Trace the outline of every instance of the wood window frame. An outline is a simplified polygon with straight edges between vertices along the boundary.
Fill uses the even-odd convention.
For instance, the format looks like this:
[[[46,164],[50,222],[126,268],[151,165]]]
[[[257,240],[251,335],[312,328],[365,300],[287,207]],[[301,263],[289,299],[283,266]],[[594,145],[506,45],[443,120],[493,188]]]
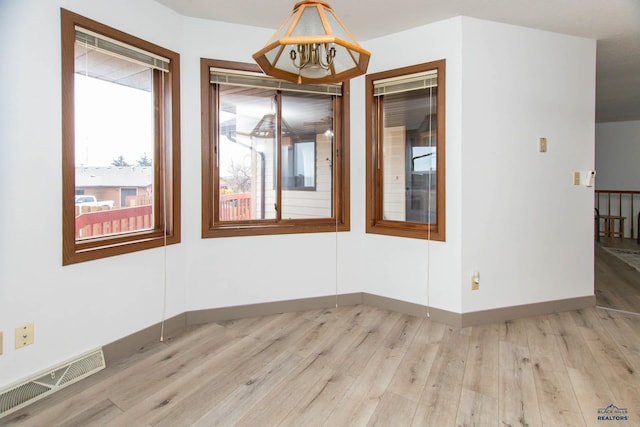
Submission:
[[[62,264],[66,265],[180,243],[180,58],[179,54],[67,10],[61,8],[62,118],[62,191],[63,243]],[[75,237],[75,103],[74,99],[75,89],[74,81],[75,67],[75,30],[77,26],[170,60],[169,73],[164,73],[158,70],[153,70],[155,121],[154,168],[154,227],[150,230],[126,233],[78,241]]]
[[[446,59],[439,60],[367,75],[365,80],[366,104],[366,233],[442,241],[446,241],[446,185],[445,160],[446,142],[445,128],[446,94]],[[386,79],[407,76],[413,74],[437,70],[437,101],[436,148],[437,152],[436,163],[437,174],[436,187],[436,224],[391,220],[384,220],[382,216],[382,159],[381,154],[382,150],[382,124],[380,118],[382,114],[382,103],[377,101],[374,91],[374,82]]]
[[[217,104],[216,94],[210,79],[210,68],[216,68],[256,73],[263,73],[256,64],[201,58],[201,102],[202,204],[202,238],[306,233],[350,231],[350,188],[349,115],[350,83],[346,80],[342,85],[342,95],[339,102],[335,102],[334,140],[337,148],[335,152],[335,163],[338,167],[334,168],[333,201],[333,217],[329,218],[274,220],[218,221],[219,201],[219,176],[216,159],[217,136],[215,119]],[[281,205],[280,198],[277,205]]]

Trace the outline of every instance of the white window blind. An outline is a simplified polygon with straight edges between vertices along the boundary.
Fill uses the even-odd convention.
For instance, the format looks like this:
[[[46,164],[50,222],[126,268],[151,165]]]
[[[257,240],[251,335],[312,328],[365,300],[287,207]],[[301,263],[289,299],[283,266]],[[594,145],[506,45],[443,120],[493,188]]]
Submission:
[[[438,75],[437,70],[431,70],[427,72],[419,73],[375,81],[374,82],[374,96],[379,96],[430,88],[437,87],[437,79]]]
[[[210,82],[214,84],[223,84],[248,87],[255,87],[287,91],[328,95],[331,96],[342,96],[342,85],[338,84],[326,84],[322,85],[304,84],[298,84],[282,80],[272,78],[260,73],[240,72],[224,69],[219,69],[210,67]]]
[[[75,28],[75,37],[76,41],[88,49],[92,49],[149,67],[155,69],[165,72],[169,71],[170,60],[161,56],[146,51],[110,38],[77,26]]]

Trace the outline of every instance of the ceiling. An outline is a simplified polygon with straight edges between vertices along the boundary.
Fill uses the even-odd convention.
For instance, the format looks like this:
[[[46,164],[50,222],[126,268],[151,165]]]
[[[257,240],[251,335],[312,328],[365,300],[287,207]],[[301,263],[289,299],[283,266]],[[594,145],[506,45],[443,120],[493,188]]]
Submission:
[[[461,15],[588,38],[597,39],[596,122],[640,120],[640,0],[394,0],[368,0],[364,1],[344,0],[330,0],[330,4],[349,29],[360,42],[452,17]],[[239,1],[217,0],[155,0],[186,16],[195,17],[274,29],[278,28],[298,0],[247,0]]]

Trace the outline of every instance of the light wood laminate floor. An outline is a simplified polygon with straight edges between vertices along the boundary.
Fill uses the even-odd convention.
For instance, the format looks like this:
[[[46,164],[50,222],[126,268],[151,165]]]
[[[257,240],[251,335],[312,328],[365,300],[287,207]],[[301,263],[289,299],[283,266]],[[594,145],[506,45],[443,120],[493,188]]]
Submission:
[[[157,342],[102,371],[1,420],[0,424],[23,426],[351,426],[364,425],[397,426],[567,426],[640,425],[640,317],[596,308],[474,327],[454,328],[428,320],[361,305],[322,310],[282,314],[199,326],[162,343]],[[617,423],[598,421],[598,411],[612,404],[627,409],[629,420]]]

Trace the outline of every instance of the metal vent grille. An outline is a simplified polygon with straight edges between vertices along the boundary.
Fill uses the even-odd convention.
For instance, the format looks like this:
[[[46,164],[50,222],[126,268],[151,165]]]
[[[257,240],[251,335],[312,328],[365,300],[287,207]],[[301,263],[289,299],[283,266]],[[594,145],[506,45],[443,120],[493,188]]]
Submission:
[[[12,408],[20,408],[28,402],[33,400],[34,401],[42,395],[51,390],[51,388],[46,386],[40,385],[29,381],[28,383],[20,385],[0,395],[0,416],[7,415]]]
[[[67,385],[76,382],[85,377],[104,368],[105,367],[105,363],[102,351],[100,351],[90,354],[81,359],[74,362],[69,365],[67,370],[58,384],[58,386]]]
[[[106,366],[102,349],[99,349],[52,368],[44,373],[40,373],[19,383],[0,391],[0,418],[1,418],[62,388],[89,376],[105,368]]]

